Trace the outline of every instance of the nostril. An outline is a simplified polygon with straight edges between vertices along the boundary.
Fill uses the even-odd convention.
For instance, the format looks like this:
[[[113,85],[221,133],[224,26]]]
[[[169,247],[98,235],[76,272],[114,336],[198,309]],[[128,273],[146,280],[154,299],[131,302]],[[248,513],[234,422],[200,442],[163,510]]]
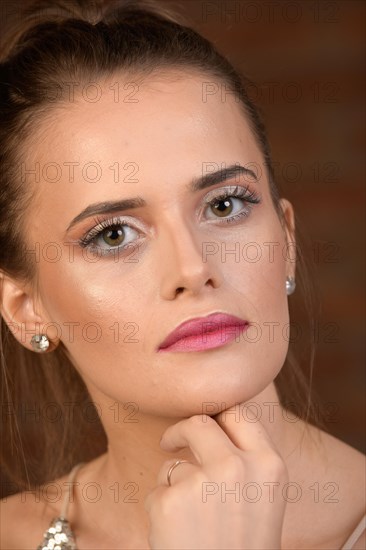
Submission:
[[[178,294],[182,292],[183,291],[183,287],[180,287],[176,289],[176,294]]]

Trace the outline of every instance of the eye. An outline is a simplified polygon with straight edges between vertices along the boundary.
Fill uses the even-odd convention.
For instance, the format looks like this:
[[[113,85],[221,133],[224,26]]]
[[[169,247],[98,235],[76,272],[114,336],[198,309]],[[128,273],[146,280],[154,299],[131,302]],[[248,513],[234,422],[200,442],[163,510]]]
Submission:
[[[233,190],[228,189],[211,198],[211,193],[205,201],[208,206],[207,209],[213,216],[208,219],[222,218],[223,220],[219,223],[231,223],[245,216],[249,215],[254,204],[262,202],[258,194],[246,188],[236,186]],[[242,204],[246,202],[246,206],[243,208]]]
[[[125,220],[118,218],[114,218],[111,220],[100,220],[96,217],[93,222],[98,224],[78,241],[81,247],[90,249],[94,251],[98,250],[103,255],[113,252],[117,249],[119,251],[130,247],[130,245],[133,241],[133,234],[139,235],[139,231],[130,226]],[[106,244],[106,248],[102,246]]]

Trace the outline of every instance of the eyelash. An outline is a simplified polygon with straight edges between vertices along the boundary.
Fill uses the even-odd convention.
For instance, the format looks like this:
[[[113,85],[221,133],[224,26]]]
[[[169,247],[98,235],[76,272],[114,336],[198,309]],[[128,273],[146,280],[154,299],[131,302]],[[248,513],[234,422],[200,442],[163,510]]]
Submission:
[[[253,206],[253,204],[257,204],[261,202],[259,195],[253,191],[250,191],[248,187],[245,188],[237,186],[233,191],[228,190],[224,191],[220,194],[215,196],[211,199],[206,201],[206,205],[211,206],[215,205],[217,203],[225,200],[232,197],[241,199],[248,203],[247,209],[239,214],[232,216],[228,218],[224,218],[220,223],[232,223],[241,217],[245,217],[249,215]]]
[[[223,221],[219,221],[218,224],[227,223],[232,223],[240,218],[249,216],[254,204],[259,204],[261,201],[260,197],[255,191],[250,191],[248,187],[245,188],[237,186],[233,191],[227,190],[215,196],[211,199],[205,201],[206,206],[213,206],[216,204],[229,198],[236,198],[241,199],[248,203],[246,210],[229,218],[224,218]],[[125,226],[134,228],[128,223],[126,221],[119,218],[114,218],[105,220],[96,216],[92,221],[97,225],[78,240],[79,245],[84,248],[90,247],[93,241],[95,241],[103,231],[114,227]],[[102,251],[103,255],[128,246],[129,245],[123,245],[118,247],[113,247],[108,251]]]
[[[130,225],[124,220],[118,218],[114,218],[106,220],[103,219],[98,217],[93,218],[93,222],[97,225],[92,229],[88,233],[78,240],[79,245],[84,248],[89,247],[99,236],[104,230],[120,226],[125,226],[130,227]],[[115,247],[116,249],[119,247]]]

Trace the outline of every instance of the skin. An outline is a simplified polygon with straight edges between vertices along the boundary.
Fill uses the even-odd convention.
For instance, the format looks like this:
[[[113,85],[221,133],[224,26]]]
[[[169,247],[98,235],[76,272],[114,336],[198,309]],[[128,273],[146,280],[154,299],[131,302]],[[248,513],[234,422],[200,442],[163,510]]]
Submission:
[[[201,502],[202,481],[240,483],[296,480],[304,486],[325,478],[327,460],[318,430],[311,428],[307,433],[303,422],[283,413],[273,381],[284,364],[289,345],[281,330],[290,322],[285,284],[286,276],[295,276],[295,263],[282,255],[285,244],[295,241],[294,211],[288,199],[280,199],[287,226],[282,227],[271,199],[263,158],[244,115],[231,95],[223,102],[219,93],[202,102],[202,76],[171,73],[168,78],[156,74],[140,84],[137,103],[115,102],[109,87],[116,79],[104,83],[101,100],[93,104],[80,97],[71,105],[54,109],[51,125],[40,125],[27,161],[31,163],[64,162],[98,162],[103,171],[102,180],[92,183],[79,175],[72,183],[65,168],[57,185],[41,177],[27,220],[27,244],[58,243],[62,254],[56,263],[40,257],[36,284],[25,285],[5,277],[3,306],[4,318],[23,325],[30,331],[47,333],[54,346],[63,344],[98,408],[108,439],[108,452],[83,467],[78,474],[79,485],[92,481],[102,486],[102,498],[92,505],[77,492],[70,513],[80,547],[115,548],[119,543],[131,548],[221,548],[290,548],[299,543],[299,527],[304,516],[313,521],[314,505],[309,498],[290,508],[278,493],[276,507],[263,498],[255,508],[247,501],[223,506],[218,496],[209,507]],[[107,256],[92,262],[75,242],[96,225],[91,216],[66,233],[70,221],[91,203],[137,196],[144,198],[148,206],[120,214],[132,226],[126,238],[140,243],[133,263],[121,252],[118,262]],[[182,321],[221,310],[260,325],[263,334],[256,343],[243,338],[208,351],[158,354],[155,348]],[[205,196],[238,185],[258,192],[261,199],[246,216],[229,225],[203,204]],[[258,183],[244,176],[195,192],[185,190],[191,179],[202,175],[204,161],[228,165],[253,163],[262,170]],[[210,242],[233,249],[236,243],[257,242],[262,254],[257,263],[215,253],[202,260],[202,244]],[[114,172],[108,168],[115,163],[135,162],[139,169],[135,182],[114,180]],[[103,335],[95,344],[82,337],[80,326],[97,322]],[[177,457],[193,463],[178,466],[172,474],[172,487],[167,487],[166,472]],[[128,481],[138,486],[137,503],[122,501],[130,492],[122,489]],[[350,519],[339,527],[334,539],[340,544],[345,530],[353,526]],[[128,321],[138,328],[134,343],[127,340],[132,331],[123,329]],[[354,488],[352,478],[339,511],[340,516]],[[247,207],[240,199],[234,199],[231,216]],[[121,493],[117,504],[109,487],[118,481]],[[360,472],[360,453],[352,450],[356,473]],[[51,322],[61,328],[61,334],[41,328]],[[270,262],[267,242],[279,243]],[[66,323],[79,323],[71,340]],[[276,404],[273,421],[270,417],[268,403]],[[278,323],[271,338],[267,322]],[[109,327],[119,324],[119,339]],[[106,221],[119,214],[100,215]],[[244,405],[254,401],[252,413]],[[108,248],[100,235],[98,245]],[[21,343],[31,349],[29,338]],[[116,403],[120,404],[116,422]],[[238,415],[224,415],[227,410]]]

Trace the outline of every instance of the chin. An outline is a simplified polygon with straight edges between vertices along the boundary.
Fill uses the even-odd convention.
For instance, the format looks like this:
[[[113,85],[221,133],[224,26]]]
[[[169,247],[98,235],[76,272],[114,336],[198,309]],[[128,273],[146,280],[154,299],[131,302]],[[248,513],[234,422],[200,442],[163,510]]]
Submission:
[[[194,388],[187,388],[176,395],[171,390],[170,395],[171,402],[166,407],[170,409],[167,416],[182,417],[191,417],[189,416],[204,414],[212,417],[218,414],[222,411],[244,402],[255,401],[255,396],[262,391],[267,384],[262,384],[258,387],[250,389],[242,380],[241,384],[229,385],[217,384],[213,385],[211,381],[208,387]],[[162,416],[166,415],[167,410],[159,412]]]

